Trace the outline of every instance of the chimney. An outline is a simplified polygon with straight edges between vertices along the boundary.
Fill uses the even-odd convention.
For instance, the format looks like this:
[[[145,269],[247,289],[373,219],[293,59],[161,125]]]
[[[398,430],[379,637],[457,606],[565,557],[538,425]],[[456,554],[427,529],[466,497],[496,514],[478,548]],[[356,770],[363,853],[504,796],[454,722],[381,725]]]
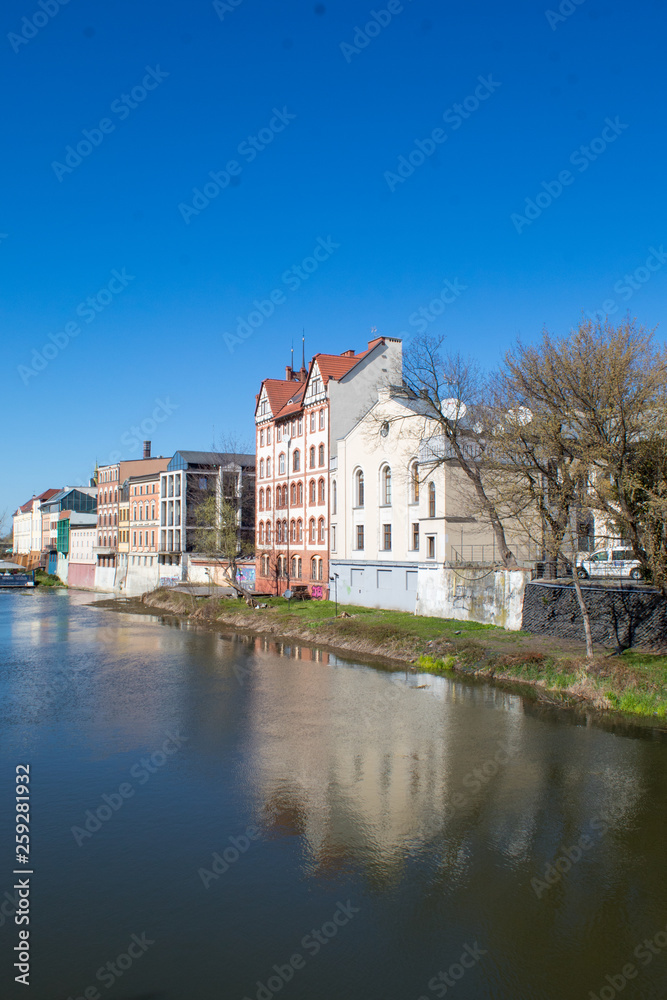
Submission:
[[[285,380],[288,381],[292,381],[293,377],[293,371],[292,367],[288,365],[285,369]]]
[[[353,349],[342,352],[341,357],[344,357],[351,358],[355,357],[355,353]]]
[[[143,459],[150,459],[151,455],[151,440],[146,441],[146,439],[143,443]]]

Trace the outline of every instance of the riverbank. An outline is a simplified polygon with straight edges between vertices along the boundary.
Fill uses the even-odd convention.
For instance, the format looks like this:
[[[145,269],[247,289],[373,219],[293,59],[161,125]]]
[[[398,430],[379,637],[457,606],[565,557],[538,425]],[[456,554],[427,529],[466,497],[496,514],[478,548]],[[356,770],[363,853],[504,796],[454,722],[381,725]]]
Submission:
[[[219,630],[228,629],[300,641],[366,657],[376,657],[435,674],[482,678],[497,682],[530,685],[538,697],[556,704],[585,703],[597,709],[663,719],[667,716],[667,656],[633,651],[615,657],[608,650],[598,649],[594,660],[587,663],[583,646],[576,641],[508,631],[496,627],[447,619],[414,616],[408,613],[347,606],[335,618],[333,602],[293,602],[291,608],[284,599],[268,598],[266,608],[254,609],[235,599],[202,597],[163,588],[138,598],[96,602],[96,606],[132,613],[167,614]]]

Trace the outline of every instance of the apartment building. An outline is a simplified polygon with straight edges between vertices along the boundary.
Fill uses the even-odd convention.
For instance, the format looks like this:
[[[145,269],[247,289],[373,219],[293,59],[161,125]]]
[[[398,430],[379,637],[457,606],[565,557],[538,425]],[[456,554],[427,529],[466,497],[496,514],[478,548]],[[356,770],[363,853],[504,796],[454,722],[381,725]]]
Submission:
[[[315,354],[307,369],[304,363],[298,372],[287,366],[284,379],[264,379],[257,396],[255,413],[256,433],[257,479],[256,589],[260,592],[281,593],[290,586],[305,586],[313,598],[327,598],[329,591],[330,515],[337,507],[335,470],[337,459],[336,444],[376,401],[379,386],[390,381],[401,366],[401,340],[376,337],[359,355],[350,349],[339,355]]]

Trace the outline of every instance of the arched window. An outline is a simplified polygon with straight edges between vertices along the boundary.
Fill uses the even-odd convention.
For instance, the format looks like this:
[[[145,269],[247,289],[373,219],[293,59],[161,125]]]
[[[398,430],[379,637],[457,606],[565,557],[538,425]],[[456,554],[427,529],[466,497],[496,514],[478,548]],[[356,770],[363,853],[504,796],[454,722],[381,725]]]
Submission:
[[[293,454],[293,471],[296,472],[300,471],[300,450],[296,448]]]
[[[309,500],[310,504],[315,504],[316,500],[316,487],[315,480],[311,480],[309,484]]]
[[[296,520],[291,520],[290,527],[290,537],[292,542],[296,542],[297,538],[296,531]]]
[[[113,544],[114,547],[118,546],[117,545],[117,535],[114,535]]]
[[[117,513],[114,513],[114,526],[117,526]]]
[[[266,461],[266,477],[269,478],[271,477],[271,458],[267,458]]]
[[[325,458],[325,451],[324,444],[320,444],[318,458],[319,466],[323,466]]]
[[[434,518],[436,515],[436,490],[434,482],[429,482],[428,491],[429,513],[429,517]]]
[[[297,501],[298,505],[303,505],[303,484],[299,481],[297,491]]]
[[[298,570],[297,562],[297,558],[292,556],[291,565],[291,574],[292,578],[297,578],[297,568]]]
[[[287,506],[288,498],[288,494],[287,485],[284,485],[282,491],[282,503],[285,508]]]
[[[314,544],[316,540],[316,523],[314,518],[311,518],[309,524],[309,543]]]
[[[264,489],[260,489],[259,492],[258,500],[259,504],[259,509],[260,511],[264,509]]]
[[[105,504],[108,502],[108,498],[107,491],[105,488],[104,495],[104,502]]]
[[[325,503],[325,481],[322,477],[318,482],[318,501],[321,505]]]
[[[155,520],[155,504],[153,501],[151,504],[151,520]]]
[[[290,489],[290,501],[293,507],[296,503],[296,485],[292,482]]]
[[[267,544],[271,544],[272,540],[272,523],[269,521],[267,521],[266,526],[266,540]]]
[[[310,416],[310,428],[311,432],[314,432],[316,428],[316,415],[315,411],[311,411]]]
[[[337,513],[337,484],[336,480],[332,480],[332,501],[331,505],[332,513],[335,514]]]
[[[133,520],[136,520],[137,518],[137,507],[136,502],[133,506]]]
[[[381,472],[381,503],[384,505],[391,505],[392,501],[392,476],[390,466],[384,466]]]
[[[356,494],[355,499],[355,506],[360,507],[364,507],[365,500],[364,477],[363,470],[359,469],[356,473],[355,478],[355,490]]]
[[[262,556],[262,577],[268,577],[269,573],[269,558],[266,554]]]
[[[326,410],[322,409],[319,412],[319,426],[320,430],[324,429],[325,425],[325,411]]]
[[[419,491],[420,489],[418,464],[415,460],[410,467],[410,502],[415,503],[419,503]]]
[[[286,470],[285,453],[281,453],[279,456],[279,474],[284,475]]]
[[[114,503],[117,503],[118,498],[117,493],[118,493],[117,489],[118,488],[114,489]]]
[[[310,447],[309,455],[310,453],[310,468],[314,468],[316,464],[316,450],[314,445]],[[314,417],[314,413],[312,416]]]
[[[317,580],[317,564],[318,560],[316,556],[311,559],[311,580]]]
[[[283,540],[282,535],[282,521],[278,520],[276,523],[276,544],[281,544]]]
[[[280,555],[278,559],[278,576],[282,578],[286,576],[286,558],[284,555]]]
[[[260,459],[260,465],[259,472],[260,478],[264,478],[265,472],[265,463],[264,459]]]
[[[318,522],[318,540],[319,544],[323,544],[325,540],[325,523],[324,518],[320,518]]]
[[[259,544],[264,544],[264,522],[259,522],[258,538]]]
[[[299,518],[297,522],[297,541],[302,543],[303,539],[303,521]]]
[[[286,544],[288,540],[288,523],[286,519],[282,521],[283,535],[283,540]]]

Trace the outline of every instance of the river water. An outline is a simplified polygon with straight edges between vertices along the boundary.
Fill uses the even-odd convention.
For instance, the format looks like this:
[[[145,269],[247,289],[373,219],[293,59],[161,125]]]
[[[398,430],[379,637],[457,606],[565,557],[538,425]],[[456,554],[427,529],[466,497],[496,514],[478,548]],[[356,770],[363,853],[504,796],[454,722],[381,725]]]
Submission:
[[[544,707],[511,692],[349,662],[315,649],[234,636],[93,607],[90,593],[0,591],[1,709],[0,996],[48,1000],[157,996],[169,1000],[414,1000],[446,996],[464,1000],[581,1000],[667,997],[667,744],[664,732]],[[15,983],[12,967],[19,928],[14,921],[14,768],[31,766],[30,988]]]

